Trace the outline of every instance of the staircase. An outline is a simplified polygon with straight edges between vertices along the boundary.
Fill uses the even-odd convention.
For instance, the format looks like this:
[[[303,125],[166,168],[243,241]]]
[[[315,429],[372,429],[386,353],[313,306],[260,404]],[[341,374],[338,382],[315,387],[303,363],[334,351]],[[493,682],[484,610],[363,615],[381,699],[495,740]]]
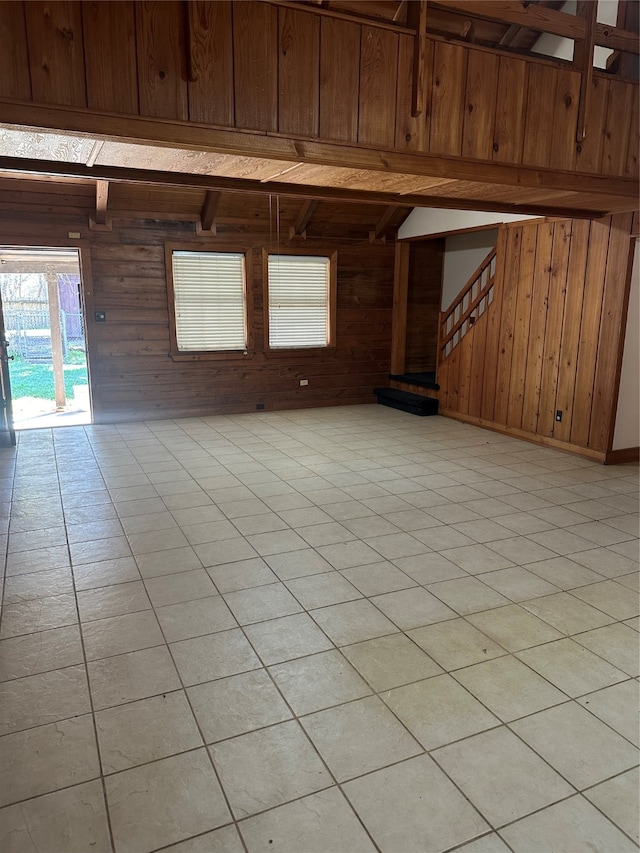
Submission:
[[[438,353],[438,366],[457,347],[476,322],[485,312],[493,300],[493,294],[496,266],[496,251],[495,247],[488,254],[446,311],[440,313]]]
[[[437,360],[439,366],[454,351],[477,321],[487,310],[492,301],[496,267],[496,251],[494,247],[488,254],[446,311],[439,313]],[[378,403],[421,416],[438,414],[439,401],[438,394],[440,387],[436,380],[436,373],[432,372],[389,374],[391,387],[374,389]]]

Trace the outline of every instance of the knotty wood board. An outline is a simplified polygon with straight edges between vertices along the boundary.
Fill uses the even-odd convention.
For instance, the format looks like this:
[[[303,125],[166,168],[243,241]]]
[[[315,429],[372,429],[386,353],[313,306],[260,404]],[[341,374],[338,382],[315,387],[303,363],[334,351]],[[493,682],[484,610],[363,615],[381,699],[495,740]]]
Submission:
[[[361,28],[358,24],[323,18],[321,22],[321,34],[319,112],[319,134],[321,138],[343,141],[357,140],[358,126],[359,83],[359,65]]]
[[[447,154],[460,157],[462,149],[462,130],[467,54],[462,46],[437,42],[434,54],[432,106],[430,129],[430,152],[436,154]]]
[[[81,9],[81,4],[64,0],[53,3],[30,0],[24,6],[26,17],[31,83],[34,101],[80,107],[86,107],[87,103]]]
[[[558,372],[562,326],[564,313],[567,283],[569,250],[573,223],[570,219],[555,223],[552,254],[547,315],[541,382],[540,406],[536,433],[546,436],[553,436],[558,380]]]
[[[316,15],[281,7],[278,11],[279,27],[278,106],[279,132],[287,134],[298,134],[306,136],[318,136],[319,131],[320,21]],[[300,98],[301,92],[305,93],[305,99]]]
[[[12,99],[31,100],[31,85],[28,54],[24,4],[16,2],[5,2],[0,4],[0,96]]]
[[[395,109],[398,63],[398,35],[375,27],[363,26],[361,36],[359,105],[358,142],[389,147],[393,147],[395,136]]]
[[[589,243],[590,222],[573,221],[570,250],[568,262],[567,286],[559,356],[557,390],[555,404],[555,409],[563,412],[562,422],[553,422],[553,437],[563,441],[570,441],[574,408],[574,399],[582,391],[576,387],[576,375],[577,359],[584,298],[585,277]]]
[[[464,120],[462,146],[462,156],[472,158],[488,160],[492,159],[496,120],[496,108],[499,58],[493,54],[471,50],[468,54],[468,60],[464,112]],[[513,133],[512,126],[509,135]]]
[[[107,2],[82,2],[83,31],[86,50],[87,99],[89,108],[101,111],[135,114],[139,113],[136,49],[135,11],[131,4],[107,0]],[[120,59],[116,64],[110,58],[117,54]]]
[[[522,230],[521,247],[513,328],[513,346],[507,408],[507,423],[521,428],[524,401],[528,348],[527,344],[530,340],[530,329],[534,271],[535,267],[537,242],[537,228],[525,226]]]
[[[193,79],[188,83],[189,119],[193,121],[233,127],[235,122],[234,104],[232,4],[229,0],[217,0],[213,2],[206,0],[190,0],[187,6],[191,39],[190,57]]]
[[[521,426],[524,431],[536,433],[540,402],[542,368],[545,339],[554,227],[552,223],[545,222],[538,226],[532,225],[524,226],[527,231],[533,229],[536,236],[536,255],[533,273],[531,314],[528,339],[525,345],[527,350],[526,369],[524,379],[524,394],[521,415]]]

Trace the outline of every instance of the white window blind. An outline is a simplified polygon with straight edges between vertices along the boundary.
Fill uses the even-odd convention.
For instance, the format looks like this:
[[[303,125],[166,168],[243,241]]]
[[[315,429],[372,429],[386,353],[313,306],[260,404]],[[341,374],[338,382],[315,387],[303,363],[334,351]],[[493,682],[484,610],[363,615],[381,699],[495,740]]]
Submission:
[[[329,258],[298,255],[268,255],[269,334],[269,344],[271,348],[323,347],[328,345],[329,315],[329,295],[330,265]]]
[[[181,351],[222,351],[245,350],[246,343],[244,254],[174,251],[172,257],[177,347]]]

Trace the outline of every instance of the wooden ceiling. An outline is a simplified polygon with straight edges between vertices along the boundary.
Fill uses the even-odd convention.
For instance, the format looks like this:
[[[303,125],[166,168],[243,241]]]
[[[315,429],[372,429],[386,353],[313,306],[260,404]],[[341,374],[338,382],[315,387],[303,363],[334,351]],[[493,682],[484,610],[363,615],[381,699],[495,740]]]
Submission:
[[[279,240],[323,238],[370,241],[393,238],[412,207],[380,204],[354,203],[330,200],[318,200],[262,194],[210,191],[198,188],[53,177],[47,178],[18,173],[0,178],[0,219],[7,216],[28,217],[37,220],[39,216],[60,215],[72,216],[98,230],[110,230],[113,218],[195,222],[199,232],[215,234],[248,232],[260,234],[274,242]]]
[[[528,51],[534,46],[541,34],[530,28],[487,20],[477,16],[453,11],[445,6],[429,0],[427,7],[426,28],[427,32],[447,38],[461,39],[466,41],[491,47],[508,47],[515,50]],[[382,20],[408,26],[409,3],[405,0],[320,0],[301,0],[300,5],[319,6],[328,10],[367,20]],[[564,0],[537,0],[536,5],[541,9],[559,10],[564,4]]]
[[[0,70],[14,67],[14,78],[0,83],[0,175],[20,189],[27,176],[42,186],[59,179],[63,194],[82,185],[98,226],[130,192],[135,210],[149,210],[144,193],[154,197],[155,212],[166,212],[154,187],[162,187],[180,215],[210,219],[212,211],[203,209],[208,194],[266,195],[290,200],[294,208],[316,201],[310,222],[316,224],[323,205],[340,202],[369,206],[377,215],[366,218],[369,231],[393,230],[395,219],[387,210],[428,206],[556,216],[593,217],[637,208],[637,84],[598,73],[584,83],[572,64],[524,58],[544,30],[586,38],[586,18],[558,13],[562,0],[480,1],[472,0],[269,0],[265,3],[83,3],[52,2],[53,20],[46,4],[12,4],[0,4],[0,41],[12,33],[20,50],[0,52]],[[347,86],[334,33],[345,27],[356,35]],[[630,32],[598,34],[598,45],[633,39]],[[585,139],[581,113],[585,93],[591,101],[591,126]],[[225,75],[211,64],[227,47]],[[131,73],[130,85],[116,85],[125,66]],[[218,104],[226,105],[228,116],[209,115]],[[194,203],[188,211],[179,207],[181,193]],[[207,16],[225,10],[225,26]],[[292,216],[291,228],[304,219],[309,210]],[[421,110],[413,109],[416,92],[423,92]],[[270,23],[266,36],[253,18]],[[131,27],[124,26],[121,11],[128,9]],[[122,27],[132,38],[122,41]]]

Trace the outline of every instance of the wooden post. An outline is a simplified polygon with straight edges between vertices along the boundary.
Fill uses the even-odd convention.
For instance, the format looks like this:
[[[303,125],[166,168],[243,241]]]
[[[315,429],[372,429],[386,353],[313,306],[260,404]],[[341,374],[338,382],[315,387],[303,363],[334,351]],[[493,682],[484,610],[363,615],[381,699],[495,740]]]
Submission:
[[[63,361],[63,345],[60,321],[60,305],[57,274],[50,269],[46,269],[46,277],[48,292],[48,299],[50,322],[52,356],[53,366],[56,410],[64,409],[66,403],[66,398]]]
[[[596,22],[597,4],[594,0],[578,0],[577,7],[577,15],[585,19],[585,39],[575,42],[574,53],[574,65],[581,75],[578,115],[577,133],[576,137],[578,144],[586,137],[593,77],[594,31]]]
[[[397,241],[395,245],[395,259],[392,325],[391,362],[390,369],[391,374],[404,374],[405,363],[408,289],[409,263],[410,243]]]

